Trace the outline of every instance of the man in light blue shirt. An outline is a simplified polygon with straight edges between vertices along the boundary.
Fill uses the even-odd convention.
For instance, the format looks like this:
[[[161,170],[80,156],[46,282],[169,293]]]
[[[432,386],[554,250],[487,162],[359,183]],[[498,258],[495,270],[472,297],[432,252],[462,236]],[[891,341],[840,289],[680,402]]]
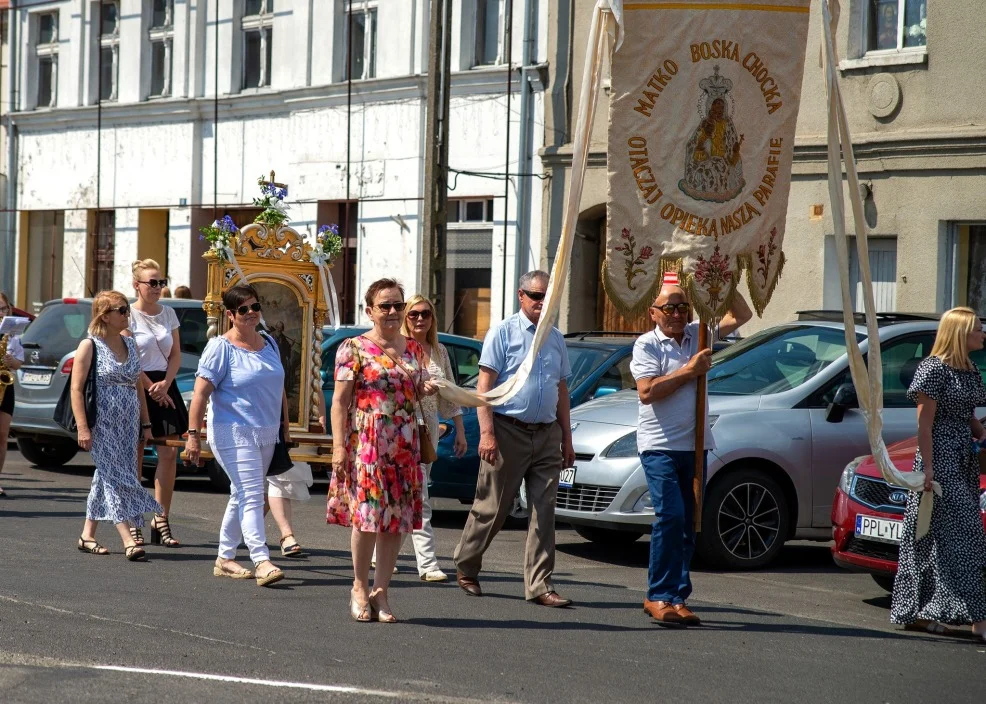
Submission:
[[[454,555],[459,586],[471,596],[482,596],[478,580],[483,554],[504,523],[522,481],[526,481],[528,502],[531,512],[525,559],[525,597],[543,606],[567,606],[572,602],[559,596],[551,584],[555,555],[554,515],[560,470],[575,462],[570,423],[570,401],[566,378],[571,372],[564,337],[556,328],[552,328],[534,362],[530,375],[520,390],[508,403],[492,408],[479,408],[477,412],[481,435],[479,449],[481,464],[474,503]],[[484,393],[507,381],[516,374],[531,348],[543,307],[549,277],[545,271],[533,271],[520,278],[518,293],[520,310],[488,331],[482,352],[477,390]]]

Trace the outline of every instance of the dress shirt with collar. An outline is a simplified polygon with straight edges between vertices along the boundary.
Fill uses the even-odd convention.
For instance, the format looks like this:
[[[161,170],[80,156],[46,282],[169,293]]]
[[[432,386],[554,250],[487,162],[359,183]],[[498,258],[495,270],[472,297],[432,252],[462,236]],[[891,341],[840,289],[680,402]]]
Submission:
[[[517,394],[506,404],[494,407],[493,411],[528,423],[550,423],[556,421],[560,382],[571,374],[566,345],[563,336],[559,330],[553,327],[536,358],[530,376]],[[507,318],[489,330],[485,339],[479,365],[497,374],[496,385],[504,383],[516,374],[532,345],[536,326],[521,311]]]
[[[649,404],[638,401],[638,425],[637,436],[638,452],[662,450],[671,451],[695,451],[696,394],[697,390],[696,381],[692,380],[679,388],[673,394]],[[680,344],[657,329],[638,338],[634,345],[630,370],[635,380],[666,376],[684,367],[698,351],[698,321],[687,324]],[[705,435],[705,449],[715,449],[711,429],[707,427]],[[706,418],[708,418],[708,401],[706,397]]]

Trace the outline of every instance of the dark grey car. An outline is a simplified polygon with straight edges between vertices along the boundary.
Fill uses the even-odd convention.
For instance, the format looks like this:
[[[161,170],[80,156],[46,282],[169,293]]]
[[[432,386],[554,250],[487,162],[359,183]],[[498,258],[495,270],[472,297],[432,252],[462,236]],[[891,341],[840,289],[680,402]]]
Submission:
[[[71,372],[75,350],[86,335],[91,316],[92,298],[67,298],[47,302],[21,338],[25,353],[25,363],[15,374],[16,403],[10,431],[17,440],[19,450],[28,461],[42,466],[59,466],[71,460],[79,450],[74,434],[68,433],[53,421],[54,409]],[[179,319],[182,350],[182,368],[194,370],[206,342],[207,323],[201,301],[185,299],[161,299],[161,304],[173,307]]]

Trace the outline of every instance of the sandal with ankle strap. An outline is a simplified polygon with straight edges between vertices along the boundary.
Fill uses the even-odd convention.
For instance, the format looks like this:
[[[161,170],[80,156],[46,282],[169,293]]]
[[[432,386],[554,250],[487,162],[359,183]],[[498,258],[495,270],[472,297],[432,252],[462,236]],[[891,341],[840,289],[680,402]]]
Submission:
[[[136,526],[128,525],[129,531],[131,536],[134,541],[135,546],[139,547],[143,547],[145,543],[141,528]]]
[[[178,547],[181,545],[179,541],[173,537],[167,515],[155,514],[151,524],[151,544],[160,545],[171,548]]]
[[[80,536],[78,545],[77,547],[79,551],[95,555],[105,555],[109,554],[109,550],[93,539],[89,541],[82,536]]]
[[[277,582],[281,581],[285,576],[283,571],[268,560],[266,560],[255,566],[256,583],[260,586],[265,587],[270,586]],[[258,568],[265,562],[270,563],[272,567],[270,571],[263,575],[259,574]]]
[[[138,545],[125,546],[125,556],[128,561],[146,561],[146,553],[142,547]]]
[[[289,534],[280,538],[281,552],[283,557],[290,558],[299,558],[308,556],[298,543],[293,534]],[[294,543],[285,547],[285,542],[289,539],[294,539]]]

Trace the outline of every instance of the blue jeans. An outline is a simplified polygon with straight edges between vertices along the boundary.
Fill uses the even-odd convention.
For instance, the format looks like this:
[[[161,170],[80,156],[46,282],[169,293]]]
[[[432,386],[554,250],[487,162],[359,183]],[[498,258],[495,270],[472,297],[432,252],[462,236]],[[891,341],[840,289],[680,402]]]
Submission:
[[[645,451],[640,455],[655,513],[651,537],[647,600],[662,601],[674,604],[684,603],[691,593],[690,564],[695,549],[694,512],[694,492],[693,487],[695,451]],[[707,453],[703,453],[703,462],[707,468]]]

